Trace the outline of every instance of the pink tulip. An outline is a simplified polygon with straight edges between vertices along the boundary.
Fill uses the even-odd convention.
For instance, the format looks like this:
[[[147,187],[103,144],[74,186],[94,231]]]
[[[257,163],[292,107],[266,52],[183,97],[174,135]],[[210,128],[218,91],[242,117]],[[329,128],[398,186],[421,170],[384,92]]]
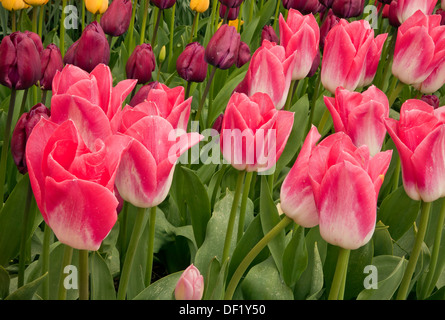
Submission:
[[[441,19],[441,15],[426,15],[418,10],[399,27],[397,37],[392,68],[392,73],[401,81],[414,87],[424,93],[432,93],[439,89],[445,82],[445,50],[443,50],[445,42],[445,26],[440,25]]]
[[[351,91],[355,90],[358,87],[369,85],[372,81],[375,75],[383,46],[388,34],[381,34],[374,38],[374,31],[370,26],[368,22],[364,20],[358,20],[350,23],[342,18],[328,33],[325,40],[321,71],[321,80],[324,87],[332,93],[335,93],[336,88],[340,86]]]
[[[192,264],[183,272],[175,288],[175,300],[201,300],[204,290],[204,280],[198,269]]]
[[[231,96],[223,117],[220,140],[220,146],[224,157],[236,170],[241,170],[263,172],[273,167],[280,156],[284,148],[292,128],[294,117],[292,112],[276,110],[272,101],[268,95],[263,93],[256,93],[250,97],[241,93],[235,93]]]
[[[392,156],[392,150],[379,153],[371,158],[367,146],[357,148],[352,142],[348,135],[342,132],[338,132],[329,136],[319,143],[312,151],[308,165],[308,172],[318,213],[320,235],[329,243],[347,249],[356,249],[366,244],[371,238],[375,229],[377,206],[377,197]]]
[[[410,99],[403,104],[400,111],[400,121],[388,118],[384,120],[389,134],[393,140],[396,146],[400,157],[402,170],[403,184],[406,192],[412,199],[430,202],[445,196],[445,185],[444,181],[445,165],[445,142],[445,107],[435,108],[422,100]]]
[[[319,49],[320,33],[318,24],[313,14],[303,15],[297,10],[293,9],[289,9],[286,22],[280,13],[279,21],[280,37],[281,44],[285,49],[287,58],[296,54],[299,56],[295,63],[292,75],[292,80],[299,80],[305,78],[309,72]]]
[[[335,98],[328,97],[324,97],[325,104],[330,112],[333,120],[335,131],[338,132],[342,131],[349,135],[353,143],[358,147],[363,145],[367,145],[372,156],[380,152],[386,133],[386,128],[383,119],[389,117],[389,104],[388,99],[384,93],[375,86],[372,86],[362,93],[354,92],[338,87],[336,91]]]
[[[191,106],[192,97],[184,100],[185,95],[183,87],[179,86],[171,89],[159,82],[155,82],[145,97],[143,101],[134,106],[126,105],[123,110],[116,115],[112,121],[112,128],[114,132],[119,132],[124,133],[133,123],[142,118],[151,115],[161,116],[170,122],[174,129],[181,129],[186,131],[187,129]]]
[[[245,77],[241,83],[235,88],[234,92],[244,93],[249,96],[258,92],[267,93],[277,109],[282,109],[286,101],[292,79],[292,74],[297,57],[297,53],[286,58],[285,48],[267,40],[263,40],[262,46],[256,50],[252,56],[248,70]],[[312,67],[312,60],[309,66]]]
[[[308,175],[309,166],[309,161],[311,153],[321,136],[314,125],[309,132],[304,142],[296,161],[283,182],[280,195],[281,207],[282,211],[289,217],[293,219],[297,224],[309,229],[319,224],[318,214],[314,199],[311,182]]]
[[[132,138],[128,149],[122,154],[122,161],[117,171],[116,180],[116,186],[122,198],[136,206],[142,208],[147,208],[156,206],[164,200],[168,193],[172,180],[176,162],[183,153],[201,140],[204,137],[195,132],[179,134],[171,124],[170,122],[160,116],[152,115],[147,115],[141,118],[139,114],[133,119],[123,117],[122,120],[127,122],[122,127],[126,128],[122,135]]]
[[[416,12],[419,10],[426,15],[430,15],[433,13],[437,0],[395,0],[391,2],[389,9],[389,15],[393,16],[401,25]]]

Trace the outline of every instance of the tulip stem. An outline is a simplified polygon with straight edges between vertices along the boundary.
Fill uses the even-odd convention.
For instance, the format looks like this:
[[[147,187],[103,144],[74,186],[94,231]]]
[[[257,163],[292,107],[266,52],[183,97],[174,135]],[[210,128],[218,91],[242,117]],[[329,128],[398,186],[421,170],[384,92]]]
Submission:
[[[16,96],[17,92],[15,88],[12,88],[11,91],[9,107],[5,127],[2,150],[1,152],[0,167],[0,199],[2,206],[4,199],[4,188],[6,172],[7,161],[9,145],[9,142],[14,111]]]
[[[350,251],[351,250],[339,247],[338,259],[334,276],[329,295],[327,300],[335,300],[342,299],[344,292],[341,292],[344,287],[344,283],[346,280],[346,274],[349,261]]]
[[[284,218],[267,233],[249,252],[244,258],[238,266],[233,275],[226,289],[224,300],[231,300],[240,280],[247,269],[251,263],[266,246],[270,242],[282,231],[289,225],[294,221],[285,215]]]
[[[237,242],[240,240],[243,234],[244,230],[244,225],[247,206],[247,202],[250,190],[251,183],[253,175],[253,171],[249,171],[246,175],[245,180],[243,192],[241,202],[240,214],[239,218],[238,227],[237,238]]]
[[[11,24],[11,28],[12,32],[15,32],[16,30],[16,11],[14,10],[12,10]]]
[[[66,298],[66,289],[64,283],[64,276],[62,276],[66,273],[64,271],[65,267],[71,264],[72,257],[73,253],[73,249],[71,246],[65,245],[65,248],[61,267],[61,271],[59,280],[58,299],[61,300],[65,300]]]
[[[278,24],[278,19],[281,3],[281,1],[277,1],[277,5],[276,7],[274,20],[273,27],[276,31],[277,22]]]
[[[38,13],[37,15],[38,8],[37,6],[33,6],[32,11],[32,32],[37,33],[37,21]]]
[[[316,80],[315,85],[314,89],[315,88],[311,101],[310,106],[310,112],[308,122],[306,129],[305,136],[306,136],[310,129],[312,125],[314,115],[315,111],[315,107],[318,96],[320,89],[321,82],[321,78],[320,74],[318,74]]]
[[[426,202],[422,201],[422,206],[419,227],[416,237],[415,243],[408,261],[408,265],[406,269],[399,288],[397,296],[397,300],[404,300],[407,298],[408,292],[410,285],[411,280],[417,264],[418,259],[425,236],[428,223],[431,205],[431,202]]]
[[[145,278],[145,287],[149,286],[151,282],[153,265],[153,254],[154,246],[155,230],[156,210],[156,206],[155,206],[150,209],[149,222],[149,230],[148,249],[147,260]]]
[[[22,115],[24,113],[26,104],[27,97],[28,93],[28,89],[25,89],[23,94],[21,106],[20,105],[19,115]]]
[[[152,38],[152,43],[153,49],[154,49],[156,45],[156,41],[158,30],[160,23],[160,22],[162,15],[163,10],[162,9],[158,9],[158,11],[155,25]]]
[[[427,277],[425,281],[425,285],[421,293],[421,298],[424,299],[428,297],[432,292],[440,275],[440,272],[436,272],[436,270],[440,249],[441,241],[445,219],[445,198],[442,198],[442,204],[441,209],[438,220],[436,225],[436,229],[434,238],[434,242]]]
[[[185,92],[185,96],[184,100],[188,99],[190,95],[191,83],[191,81],[187,81],[186,90]]]
[[[30,215],[31,199],[32,201],[33,194],[30,182],[29,183],[26,198],[23,221],[22,224],[22,230],[20,246],[20,258],[19,262],[18,283],[18,288],[22,287],[24,284],[25,262],[26,262],[26,251],[27,233]]]
[[[135,222],[133,231],[131,235],[130,242],[126,254],[124,263],[121,274],[117,296],[118,300],[125,300],[129,280],[133,262],[135,254],[143,226],[143,222],[145,214],[145,208],[138,208]]]
[[[200,13],[196,12],[195,13],[192,26],[191,30],[190,39],[190,43],[194,42],[193,41],[194,36],[194,32],[195,28],[197,28],[199,14]]]
[[[143,44],[145,41],[145,36],[147,20],[149,4],[149,0],[144,0],[144,11],[142,23],[141,29],[140,40],[140,44]]]
[[[133,45],[134,41],[133,37],[134,31],[134,25],[135,15],[137,4],[137,0],[132,0],[132,13],[130,22],[128,30],[129,31],[128,38],[128,47],[127,49],[129,53],[133,52]]]
[[[42,261],[42,268],[41,275],[43,275],[49,271],[49,256],[50,246],[52,231],[48,224],[44,223],[44,236],[42,246],[42,253],[41,257]],[[45,301],[49,299],[49,277],[47,277],[43,280],[42,287],[42,297]]]
[[[212,66],[212,69],[209,77],[203,94],[201,98],[199,106],[197,112],[195,116],[195,121],[199,121],[204,103],[206,99],[206,97],[210,89],[211,84],[214,76],[217,69],[215,66]],[[209,114],[208,117],[210,116]]]
[[[88,255],[88,250],[79,250],[79,283],[79,300],[88,300],[89,298],[89,282]]]
[[[67,4],[67,0],[62,0],[62,10],[60,24],[60,29],[59,46],[62,57],[64,57],[65,53],[65,26],[64,22],[65,18],[65,10],[64,10]]]
[[[232,240],[233,231],[237,213],[238,205],[242,190],[244,178],[246,172],[243,170],[239,171],[237,179],[235,191],[227,228],[227,230],[224,245],[222,258],[221,263],[225,262],[229,256],[230,251],[230,247]]]
[[[392,191],[394,191],[398,188],[399,182],[400,171],[401,167],[401,162],[400,157],[399,155],[396,159],[396,165],[394,170],[393,181]]]
[[[82,0],[81,18],[81,22],[82,32],[85,28],[85,0]]]
[[[394,78],[391,88],[388,92],[389,96],[389,103],[390,109],[404,87],[406,85],[402,82],[397,80],[399,79],[395,78]],[[397,84],[397,85],[394,84],[398,83]]]
[[[328,120],[330,113],[328,109],[326,107],[323,113],[322,118],[320,119],[318,131],[319,131],[321,135],[323,131]]]

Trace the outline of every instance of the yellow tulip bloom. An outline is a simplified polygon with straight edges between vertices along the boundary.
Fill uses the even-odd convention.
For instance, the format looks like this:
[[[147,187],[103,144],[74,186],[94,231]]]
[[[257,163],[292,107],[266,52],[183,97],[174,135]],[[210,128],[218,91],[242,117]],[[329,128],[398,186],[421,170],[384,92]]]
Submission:
[[[32,6],[39,6],[44,5],[50,0],[24,0],[25,3]]]
[[[229,26],[233,26],[234,27],[238,30],[239,19],[234,19],[236,20],[229,20],[228,23]],[[217,28],[221,27],[223,21],[220,21],[220,22],[217,27]],[[241,26],[245,23],[244,22],[242,19],[239,26]]]
[[[194,11],[201,13],[205,12],[209,7],[209,0],[191,0],[190,3],[190,8]]]
[[[1,3],[4,8],[10,11],[15,11],[27,8],[30,7],[22,0],[0,0]]]
[[[85,5],[87,10],[93,14],[102,14],[107,10],[108,6],[108,0],[85,0]]]

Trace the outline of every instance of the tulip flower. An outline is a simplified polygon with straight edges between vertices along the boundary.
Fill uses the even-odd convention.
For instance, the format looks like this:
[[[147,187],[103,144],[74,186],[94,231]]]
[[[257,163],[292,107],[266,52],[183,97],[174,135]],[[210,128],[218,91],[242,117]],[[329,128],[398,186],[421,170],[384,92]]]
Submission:
[[[13,158],[14,162],[18,169],[21,174],[26,174],[28,170],[26,163],[26,145],[29,137],[35,125],[39,122],[42,117],[46,119],[50,118],[50,110],[42,104],[40,103],[30,109],[30,111],[22,114],[17,122],[12,135],[11,140],[11,151]]]
[[[268,40],[269,42],[273,42],[277,44],[279,44],[279,39],[274,29],[271,25],[265,25],[262,30],[261,37],[261,43],[263,43],[263,40]]]
[[[40,55],[39,50],[33,38],[28,34],[17,31],[3,38],[0,45],[0,55],[2,58],[0,61],[0,83],[5,86],[19,90],[29,88],[35,84],[41,78]]]
[[[444,25],[445,25],[445,10],[439,9],[437,9],[435,13],[436,14],[440,15],[441,17],[441,23],[439,24]]]
[[[224,6],[226,5],[221,4],[219,10],[219,15],[221,19],[224,19],[226,17],[228,21],[229,20],[236,20],[238,17],[240,11],[240,7],[231,8],[229,7]],[[225,16],[227,15],[227,17]]]
[[[243,1],[244,0],[219,0],[220,3],[225,6],[231,8],[235,8],[240,6]]]
[[[85,6],[87,10],[93,14],[102,14],[107,10],[108,6],[108,0],[85,0]]]
[[[305,15],[308,14],[315,14],[324,10],[324,6],[317,0],[282,0],[282,3],[285,9],[290,10],[288,9],[293,9],[297,10],[303,14]]]
[[[41,54],[41,64],[42,70],[41,72],[42,76],[40,80],[40,87],[44,90],[52,90],[52,85],[53,79],[57,71],[61,71],[64,67],[62,58],[60,50],[55,44],[49,44],[46,49],[43,50]]]
[[[312,14],[307,15],[303,15],[298,11],[290,8],[286,22],[281,14],[279,18],[280,44],[285,48],[286,54],[286,58],[292,56],[296,53],[298,54],[298,58],[295,63],[292,75],[292,80],[299,80],[305,78],[309,72],[313,62],[318,52],[319,47],[320,33],[318,24],[315,18]]]
[[[424,101],[415,99],[411,99],[403,103],[401,107],[399,121],[388,118],[384,119],[389,134],[393,140],[396,146],[400,157],[401,163],[403,183],[407,195],[414,200],[422,200],[426,202],[431,202],[445,196],[445,187],[443,183],[444,162],[444,145],[443,141],[445,133],[444,116],[445,107],[435,108]]]
[[[207,76],[207,72],[208,66],[204,58],[205,49],[202,45],[197,42],[192,42],[185,47],[183,52],[179,55],[176,61],[176,69],[179,76],[183,79],[187,81],[198,82],[203,82]]]
[[[24,9],[29,8],[29,5],[27,4],[22,0],[4,0],[0,1],[4,9],[11,11],[16,11]]]
[[[240,170],[262,172],[266,171],[273,167],[281,155],[291,131],[294,119],[293,113],[286,111],[276,109],[272,101],[268,95],[263,93],[256,93],[249,97],[242,93],[233,93],[229,101],[223,117],[220,140],[220,146],[224,157],[235,169]]]
[[[204,280],[198,269],[192,264],[186,269],[185,269],[177,283],[175,289],[175,300],[201,300],[204,290]]]
[[[277,109],[282,109],[285,104],[289,90],[295,63],[297,57],[297,53],[286,58],[285,50],[283,46],[264,40],[261,47],[256,50],[252,56],[248,70],[245,77],[235,89],[235,92],[245,93],[246,95],[251,96],[257,92],[267,93]],[[267,77],[263,76],[267,73]]]
[[[348,19],[346,18],[356,17],[360,16],[363,12],[365,4],[364,5],[364,0],[319,0],[321,4],[322,4],[329,9],[330,8],[333,10],[334,14],[342,18]]]
[[[75,42],[71,46],[64,57],[64,64],[73,64],[83,69],[88,72],[91,72],[98,64],[108,64],[110,57],[110,48],[106,37],[100,25],[95,21],[86,26],[80,38]]]
[[[160,9],[167,9],[172,7],[176,2],[176,0],[151,0],[151,3]]]
[[[240,68],[250,60],[251,56],[250,48],[249,47],[245,42],[241,41],[240,40],[240,45],[238,55],[238,57],[235,64],[237,68]]]
[[[399,24],[403,23],[416,12],[419,10],[426,15],[430,15],[433,13],[437,0],[397,0],[391,2],[389,9],[389,15],[394,17]]]
[[[386,128],[383,120],[389,116],[389,104],[387,96],[375,86],[371,86],[365,91],[361,93],[349,91],[340,87],[336,88],[335,98],[328,97],[324,97],[325,103],[331,114],[336,132],[344,132],[348,134],[354,144],[358,147],[366,145],[372,157],[381,150],[386,133]]]
[[[24,33],[27,36],[32,39],[40,55],[43,50],[43,46],[41,38],[37,33],[27,30],[25,30]]]
[[[325,39],[329,31],[336,25],[337,25],[340,20],[340,18],[335,15],[332,10],[333,9],[328,9],[330,10],[326,13],[323,14],[327,14],[326,19],[325,17],[324,21],[320,27],[320,48],[323,50],[324,46]]]
[[[423,95],[421,98],[421,100],[425,102],[434,107],[434,109],[435,109],[439,108],[440,104],[440,99],[435,95]]]
[[[387,37],[387,33],[381,34],[374,38],[374,31],[370,26],[368,22],[364,20],[360,20],[349,23],[345,19],[341,19],[338,24],[331,29],[326,37],[324,47],[321,70],[321,80],[324,87],[332,93],[335,93],[336,88],[339,86],[351,91],[355,90],[358,86],[366,86],[374,79],[384,42]]]
[[[240,45],[240,35],[237,31],[235,27],[224,24],[216,31],[210,40],[205,50],[205,61],[209,64],[214,66],[220,69],[227,69],[236,63],[238,56],[239,49]]]
[[[46,4],[49,0],[24,0],[25,3],[32,6],[41,6]]]
[[[156,67],[156,61],[152,49],[151,45],[147,43],[142,44],[137,46],[136,47],[133,52],[130,56],[127,61],[126,68],[126,74],[128,79],[134,79],[138,80],[138,84],[144,84],[151,80],[152,74]]]
[[[405,84],[413,85],[415,88],[424,93],[432,93],[439,89],[445,82],[445,51],[440,49],[445,38],[445,26],[440,25],[441,18],[440,15],[432,15],[428,16],[418,10],[400,26],[398,30],[394,54],[392,69],[392,74]]]
[[[117,37],[125,33],[128,29],[130,23],[132,11],[132,0],[113,0],[108,8],[103,15],[100,20],[100,24],[105,34]]]
[[[199,13],[204,13],[209,7],[209,0],[191,0],[190,2],[190,6],[191,10],[192,10]]]

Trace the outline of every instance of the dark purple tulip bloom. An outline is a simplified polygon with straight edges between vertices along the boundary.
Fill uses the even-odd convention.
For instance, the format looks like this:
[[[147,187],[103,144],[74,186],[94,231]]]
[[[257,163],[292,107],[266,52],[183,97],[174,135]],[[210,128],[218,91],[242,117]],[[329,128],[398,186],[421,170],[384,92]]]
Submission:
[[[101,18],[100,23],[104,33],[112,36],[117,37],[125,33],[128,29],[130,23],[132,11],[132,0],[113,0],[112,2]]]
[[[133,107],[143,102],[147,98],[149,93],[153,88],[157,87],[158,83],[157,81],[154,81],[143,86],[139,89],[131,100],[129,104],[129,105]]]
[[[55,44],[50,44],[41,52],[41,74],[42,76],[40,80],[40,87],[44,90],[52,90],[52,82],[55,75],[57,71],[61,71],[63,68],[63,61],[60,50]]]
[[[227,69],[234,65],[238,59],[238,55],[240,44],[240,35],[237,31],[235,27],[223,24],[215,33],[210,40],[206,48],[205,53],[205,58],[206,62],[218,68],[223,69]]]
[[[241,41],[240,40],[240,44],[238,56],[236,63],[237,68],[240,68],[250,60],[251,56],[251,52],[249,47],[245,42]]]
[[[178,57],[176,64],[176,68],[178,73],[180,77],[187,81],[196,82],[202,82],[206,79],[207,73],[208,65],[204,59],[205,49],[202,45],[197,42],[192,42],[186,46],[184,50]]]
[[[299,11],[303,14],[311,14],[309,13],[315,14],[321,11],[325,8],[318,0],[282,0],[283,6],[287,9],[294,9]]]
[[[439,108],[440,104],[440,99],[435,95],[423,95],[421,98],[421,100],[425,102],[434,107],[434,109],[435,109]]]
[[[240,7],[231,8],[221,4],[220,7],[219,11],[219,15],[221,19],[224,19],[226,14],[228,8],[227,19],[228,20],[236,20],[238,17],[240,9]]]
[[[173,6],[176,2],[176,0],[151,0],[151,3],[160,9],[167,9],[173,7]]]
[[[137,79],[139,84],[144,84],[150,81],[152,77],[152,73],[155,69],[156,65],[155,57],[151,45],[147,43],[142,44],[137,46],[132,53],[129,58],[126,65],[126,74],[128,79]]]
[[[219,0],[219,2],[227,7],[234,8],[238,7],[242,4],[243,0]]]
[[[265,25],[262,30],[261,37],[261,42],[262,44],[263,40],[267,40],[274,43],[279,44],[279,39],[274,29],[271,25]]]

